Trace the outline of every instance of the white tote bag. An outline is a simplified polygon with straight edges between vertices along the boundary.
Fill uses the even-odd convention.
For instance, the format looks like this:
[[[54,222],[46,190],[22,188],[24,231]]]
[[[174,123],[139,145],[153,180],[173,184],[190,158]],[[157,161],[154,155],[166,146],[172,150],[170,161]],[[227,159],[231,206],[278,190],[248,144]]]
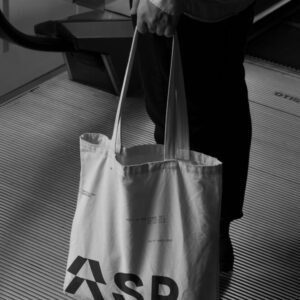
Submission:
[[[77,299],[133,300],[131,299],[146,300],[216,300],[218,292],[218,272],[219,221],[221,190],[221,164],[217,159],[189,150],[187,115],[179,49],[176,35],[173,39],[173,45],[166,119],[165,145],[143,145],[127,148],[121,146],[121,114],[133,62],[138,34],[135,32],[116,117],[112,138],[96,133],[85,133],[80,138],[81,162],[80,187],[77,206],[72,228],[67,268],[63,292]]]

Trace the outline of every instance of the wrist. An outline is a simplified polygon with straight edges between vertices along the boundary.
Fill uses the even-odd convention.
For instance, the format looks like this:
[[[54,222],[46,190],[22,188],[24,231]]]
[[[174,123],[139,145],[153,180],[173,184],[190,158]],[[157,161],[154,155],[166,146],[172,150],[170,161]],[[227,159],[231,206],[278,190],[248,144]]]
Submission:
[[[182,13],[183,11],[184,1],[182,0],[149,0],[150,2],[164,12],[170,15],[178,15]]]

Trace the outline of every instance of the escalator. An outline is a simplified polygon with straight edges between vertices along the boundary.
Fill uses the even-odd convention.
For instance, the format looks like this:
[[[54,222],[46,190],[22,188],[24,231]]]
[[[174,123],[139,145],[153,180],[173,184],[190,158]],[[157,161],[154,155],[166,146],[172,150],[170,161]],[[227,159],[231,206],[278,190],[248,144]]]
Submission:
[[[51,20],[35,25],[34,30],[36,35],[29,35],[24,33],[10,23],[4,14],[0,11],[0,38],[28,49],[51,52],[62,52],[68,73],[70,79],[108,92],[116,95],[120,95],[121,85],[125,72],[133,31],[131,19],[118,13],[100,9],[96,9],[89,12],[74,15],[61,20]],[[129,86],[129,94],[137,93],[140,89],[139,78],[137,74],[135,62],[133,76],[134,80],[132,80]]]
[[[247,55],[254,59],[260,60],[281,66],[297,70],[300,70],[300,4],[298,0],[286,1],[269,1],[257,1],[255,22],[249,40],[247,48]]]
[[[43,83],[37,88],[16,99],[1,106],[0,111],[0,216],[0,300],[71,300],[61,292],[68,250],[69,235],[76,202],[80,170],[80,160],[78,148],[78,136],[85,131],[111,133],[117,101],[118,86],[116,78],[122,76],[122,69],[117,69],[119,56],[114,51],[116,43],[123,43],[125,50],[130,44],[130,18],[111,11],[104,14],[95,12],[77,15],[64,20],[56,20],[36,26],[36,36],[25,35],[14,27],[0,13],[0,37],[21,46],[37,50],[63,52],[68,71]],[[299,231],[299,177],[300,57],[299,0],[257,0],[255,11],[255,23],[247,44],[245,67],[253,125],[253,135],[249,173],[243,218],[231,224],[231,232],[235,253],[235,264],[233,273],[220,277],[220,300],[289,300],[300,299],[300,256]],[[124,143],[128,145],[153,143],[153,124],[147,116],[142,99],[132,97],[124,111]],[[95,30],[93,36],[84,36],[90,26],[98,29],[110,23],[102,33]],[[105,31],[111,38],[113,25],[119,40],[103,39]],[[121,29],[126,29],[121,40]]]
[[[60,20],[51,20],[35,25],[36,36],[31,36],[24,34],[10,24],[0,10],[0,37],[24,47],[36,50],[62,52],[67,68],[69,78],[78,82],[102,89],[114,94],[119,95],[122,80],[125,72],[126,60],[129,50],[131,37],[133,32],[130,17],[121,13],[118,9],[116,11],[97,9],[90,12],[79,14]],[[259,59],[300,70],[300,60],[298,56],[300,52],[300,4],[298,0],[257,0],[255,7],[255,22],[249,40],[247,51],[247,55],[253,58]],[[139,77],[136,70],[128,92],[134,93],[140,90]],[[119,0],[114,0],[112,9],[117,8],[123,2]]]

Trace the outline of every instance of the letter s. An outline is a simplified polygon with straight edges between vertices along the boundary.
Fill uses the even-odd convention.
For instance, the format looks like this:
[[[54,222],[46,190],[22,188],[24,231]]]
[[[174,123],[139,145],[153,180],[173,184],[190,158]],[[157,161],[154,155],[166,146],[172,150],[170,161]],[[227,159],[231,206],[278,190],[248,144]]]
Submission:
[[[129,281],[134,282],[137,287],[143,286],[143,282],[142,281],[137,275],[133,274],[121,273],[117,273],[115,276],[115,282],[119,289],[121,290],[127,294],[134,297],[138,300],[144,300],[143,296],[134,290],[125,285],[128,280]],[[113,293],[114,299],[117,300],[124,300],[126,299],[122,296],[118,294]]]

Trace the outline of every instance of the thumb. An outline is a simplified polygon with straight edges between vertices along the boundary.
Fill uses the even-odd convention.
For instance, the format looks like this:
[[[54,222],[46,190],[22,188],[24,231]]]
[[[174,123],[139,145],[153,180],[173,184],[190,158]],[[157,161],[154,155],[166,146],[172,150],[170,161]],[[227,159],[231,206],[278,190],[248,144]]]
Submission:
[[[139,5],[140,0],[133,0],[131,9],[130,11],[131,15],[135,15],[137,14],[137,10]]]

